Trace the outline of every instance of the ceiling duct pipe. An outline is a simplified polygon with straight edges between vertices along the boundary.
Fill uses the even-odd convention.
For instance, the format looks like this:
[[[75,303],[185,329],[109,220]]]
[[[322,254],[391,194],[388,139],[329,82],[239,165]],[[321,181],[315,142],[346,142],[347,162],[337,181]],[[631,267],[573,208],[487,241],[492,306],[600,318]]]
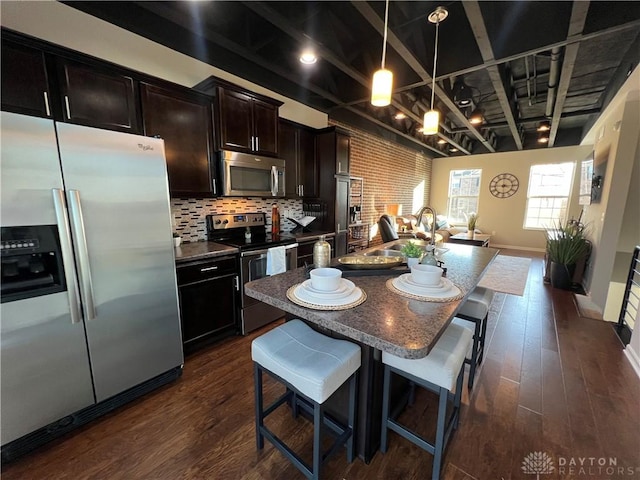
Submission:
[[[548,82],[547,101],[545,115],[547,117],[552,117],[556,95],[556,91],[558,83],[559,73],[560,54],[561,48],[559,47],[555,47],[551,50],[550,69]]]

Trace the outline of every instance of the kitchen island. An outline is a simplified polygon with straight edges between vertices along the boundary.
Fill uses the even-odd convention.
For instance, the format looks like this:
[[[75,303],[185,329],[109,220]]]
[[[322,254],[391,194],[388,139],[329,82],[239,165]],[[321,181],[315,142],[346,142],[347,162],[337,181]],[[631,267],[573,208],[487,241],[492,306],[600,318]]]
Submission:
[[[386,284],[393,275],[348,276],[348,271],[344,275],[367,294],[367,300],[353,309],[334,311],[314,310],[297,305],[287,298],[287,289],[305,280],[306,273],[304,267],[284,273],[245,284],[246,294],[285,311],[293,316],[304,320],[319,331],[334,337],[354,341],[362,347],[362,365],[360,375],[360,390],[357,442],[358,455],[367,463],[378,449],[380,428],[382,365],[380,359],[382,350],[401,357],[416,359],[427,355],[443,331],[460,308],[464,300],[477,285],[489,265],[498,253],[498,249],[451,244],[441,257],[447,270],[446,275],[462,292],[461,299],[449,302],[428,302],[406,298],[390,291]],[[391,247],[400,241],[386,243],[383,247]],[[338,411],[342,409],[336,404],[336,416],[341,417]],[[364,252],[369,252],[382,247],[376,246]]]

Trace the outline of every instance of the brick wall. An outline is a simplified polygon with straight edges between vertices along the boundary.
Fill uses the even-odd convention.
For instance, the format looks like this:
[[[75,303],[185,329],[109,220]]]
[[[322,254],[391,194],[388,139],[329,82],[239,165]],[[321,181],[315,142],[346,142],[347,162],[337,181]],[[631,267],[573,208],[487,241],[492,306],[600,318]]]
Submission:
[[[364,193],[362,215],[362,222],[372,224],[370,235],[372,244],[381,243],[381,239],[377,229],[377,223],[379,216],[385,213],[385,204],[402,204],[402,213],[407,214],[415,213],[421,206],[429,204],[432,160],[424,154],[357,129],[347,124],[330,120],[330,124],[339,126],[351,132],[350,175],[364,178]]]

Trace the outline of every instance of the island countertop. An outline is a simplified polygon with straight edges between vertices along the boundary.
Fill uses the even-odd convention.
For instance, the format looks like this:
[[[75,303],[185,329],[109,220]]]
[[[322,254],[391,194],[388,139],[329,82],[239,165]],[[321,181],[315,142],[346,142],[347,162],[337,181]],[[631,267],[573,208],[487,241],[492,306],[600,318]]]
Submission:
[[[448,302],[428,302],[406,298],[390,291],[386,285],[388,279],[395,278],[391,275],[353,276],[346,277],[367,294],[367,300],[357,307],[346,310],[334,311],[315,310],[300,306],[287,299],[286,292],[290,287],[305,280],[305,269],[301,268],[251,282],[245,285],[245,292],[250,296],[306,320],[374,348],[405,358],[415,359],[426,356],[470,292],[476,287],[482,276],[499,251],[493,248],[486,248],[455,244],[445,244],[449,250],[440,256],[447,270],[446,277],[459,287],[464,297],[459,300]],[[370,250],[382,248],[378,245]]]

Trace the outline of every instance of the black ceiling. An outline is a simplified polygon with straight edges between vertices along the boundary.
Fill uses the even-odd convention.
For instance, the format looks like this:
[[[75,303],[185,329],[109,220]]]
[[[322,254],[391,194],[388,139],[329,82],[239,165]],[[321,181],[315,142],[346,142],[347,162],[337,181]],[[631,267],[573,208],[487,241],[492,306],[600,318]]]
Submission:
[[[67,2],[71,6],[325,112],[333,119],[342,120],[438,156],[448,156],[453,145],[462,154],[576,145],[636,65],[640,56],[640,1],[462,1],[390,1],[386,67],[394,72],[394,97],[390,107],[373,107],[369,102],[371,75],[380,67],[385,2],[345,1],[189,2]],[[430,107],[435,28],[426,18],[440,4],[447,8],[450,16],[440,24],[435,105],[442,113],[439,138],[448,141],[444,145],[418,132],[424,111]],[[471,109],[462,109],[453,102],[453,83],[458,78],[471,88],[474,101],[484,111],[485,123],[475,127],[467,120]],[[302,65],[297,59],[304,46],[313,46],[321,59],[311,67]],[[552,122],[548,145],[538,143],[537,127],[543,119]],[[401,121],[393,117],[401,110],[407,117]]]

